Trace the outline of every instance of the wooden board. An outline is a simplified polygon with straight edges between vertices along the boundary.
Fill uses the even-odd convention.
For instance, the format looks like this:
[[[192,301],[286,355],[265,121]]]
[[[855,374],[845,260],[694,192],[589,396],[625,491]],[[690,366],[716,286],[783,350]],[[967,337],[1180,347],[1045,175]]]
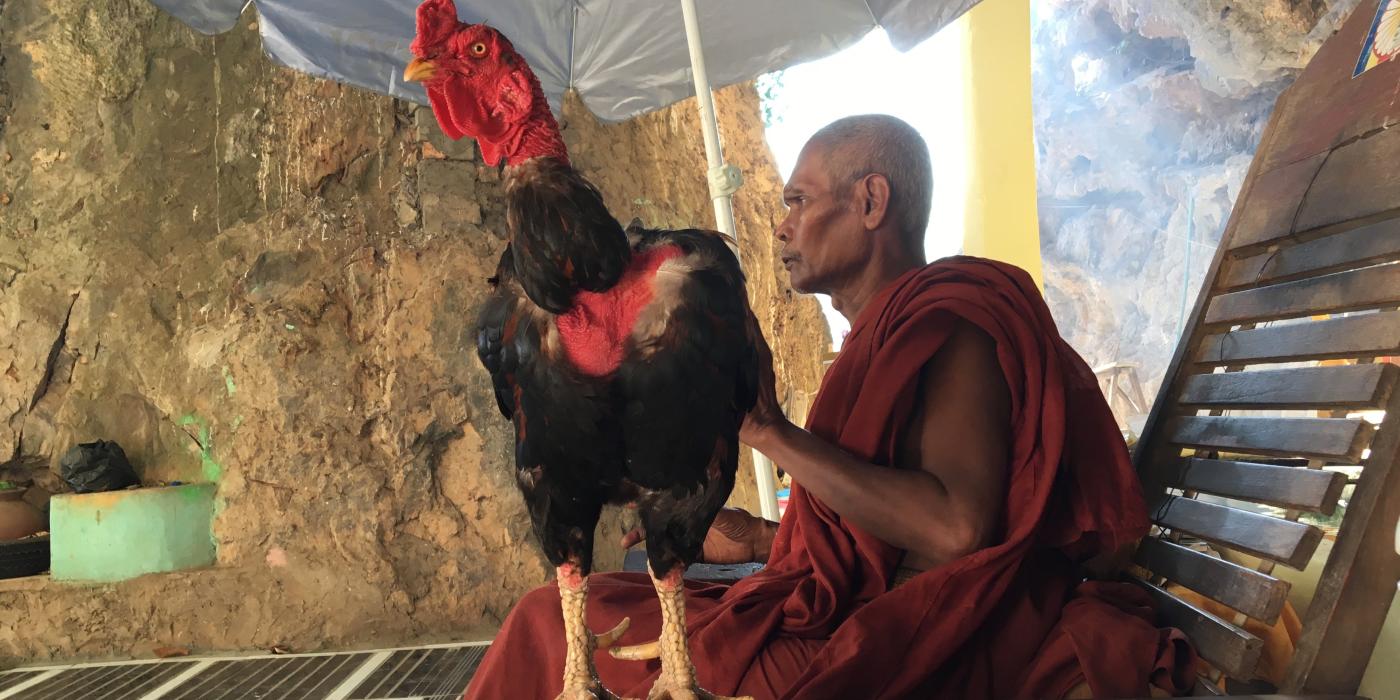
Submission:
[[[1352,461],[1359,459],[1370,431],[1364,421],[1356,419],[1324,418],[1275,418],[1196,416],[1183,416],[1175,419],[1166,429],[1169,442],[1182,446],[1280,456],[1303,456],[1324,459]]]
[[[1322,531],[1314,526],[1187,498],[1167,495],[1159,498],[1151,511],[1155,522],[1170,529],[1183,532],[1232,548],[1279,562],[1299,570],[1304,569],[1321,539]]]
[[[1252,678],[1262,650],[1262,641],[1257,637],[1146,582],[1133,580],[1149,592],[1158,608],[1160,621],[1183,631],[1189,638],[1200,655],[1232,677]]]
[[[1178,401],[1183,405],[1204,408],[1269,409],[1351,409],[1376,408],[1382,405],[1389,394],[1400,368],[1387,363],[1343,366],[1298,368],[1276,370],[1204,374],[1188,377]]]
[[[1288,583],[1264,574],[1158,538],[1149,538],[1144,540],[1134,557],[1136,563],[1159,575],[1263,622],[1273,624],[1277,619],[1290,587]]]
[[[1326,159],[1326,153],[1319,153],[1311,157],[1272,169],[1257,176],[1247,197],[1242,196],[1236,206],[1237,228],[1221,244],[1236,253],[1257,249],[1268,243],[1290,235],[1302,198]],[[1260,162],[1257,158],[1253,165],[1257,167]]]
[[[1222,290],[1276,283],[1389,261],[1400,259],[1400,219],[1390,219],[1310,241],[1230,261],[1221,275],[1219,286]]]
[[[1183,458],[1174,465],[1166,467],[1169,471],[1168,481],[1171,486],[1241,500],[1245,500],[1289,509],[1330,515],[1334,512],[1339,496],[1347,481],[1346,474],[1324,470],[1233,461],[1196,458]]]
[[[1400,305],[1400,265],[1389,264],[1279,284],[1222,294],[1213,298],[1206,313],[1205,323],[1211,326],[1231,325]]]
[[[1400,170],[1395,167],[1400,161],[1400,131],[1388,129],[1341,146],[1332,151],[1302,201],[1294,231],[1302,231],[1400,210]]]
[[[1356,77],[1351,77],[1377,6],[1376,0],[1361,0],[1342,27],[1324,43],[1302,73],[1286,91],[1270,118],[1269,125],[1278,135],[1275,143],[1257,150],[1256,161],[1263,161],[1268,168],[1318,153],[1395,123],[1400,112],[1400,100],[1395,99],[1395,86],[1400,83],[1400,61],[1386,62]]]
[[[1400,354],[1400,313],[1392,311],[1249,330],[1238,330],[1206,337],[1194,355],[1194,361],[1199,364],[1216,366],[1333,359],[1348,359]]]

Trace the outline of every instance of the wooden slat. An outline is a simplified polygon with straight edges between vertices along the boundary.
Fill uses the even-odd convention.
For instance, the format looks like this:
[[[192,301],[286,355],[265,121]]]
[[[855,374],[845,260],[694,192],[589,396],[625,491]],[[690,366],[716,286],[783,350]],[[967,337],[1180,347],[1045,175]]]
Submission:
[[[1370,431],[1360,419],[1324,418],[1281,418],[1186,416],[1176,418],[1167,428],[1169,442],[1183,446],[1279,456],[1302,456],[1351,461],[1359,458]]]
[[[1221,247],[1236,250],[1252,249],[1289,235],[1303,196],[1326,160],[1327,152],[1320,152],[1310,157],[1262,172],[1249,179],[1252,187],[1248,197],[1241,196],[1232,215],[1238,223],[1223,242]],[[1262,159],[1256,158],[1251,167],[1251,173],[1259,167]],[[1263,153],[1266,145],[1261,143],[1259,152]]]
[[[1400,208],[1400,172],[1394,165],[1400,162],[1400,131],[1386,128],[1339,147],[1330,153],[1302,200],[1294,231],[1303,231],[1369,216],[1392,212]]]
[[[1387,264],[1378,266],[1223,294],[1211,299],[1204,322],[1209,325],[1238,324],[1383,307],[1400,303],[1400,264]]]
[[[1248,330],[1240,330],[1208,336],[1195,353],[1194,361],[1199,364],[1218,366],[1234,364],[1259,364],[1290,361],[1302,361],[1400,355],[1400,312],[1380,312],[1314,322],[1303,322],[1280,326]]]
[[[1157,538],[1147,538],[1135,553],[1135,562],[1155,573],[1267,624],[1273,624],[1277,619],[1290,587],[1288,583],[1245,567]]]
[[[1161,496],[1152,512],[1157,523],[1172,530],[1184,532],[1235,549],[1274,560],[1299,570],[1305,568],[1321,539],[1322,530],[1310,525],[1177,496]]]
[[[1364,226],[1345,232],[1228,262],[1219,282],[1219,288],[1235,288],[1265,284],[1271,284],[1399,259],[1400,255],[1400,219],[1393,219]]]
[[[1258,409],[1314,409],[1375,408],[1381,406],[1388,396],[1400,367],[1388,364],[1366,364],[1341,366],[1297,368],[1278,370],[1205,374],[1192,376],[1186,380],[1179,402],[1184,405],[1217,408]]]
[[[1200,491],[1224,497],[1251,501],[1289,509],[1327,514],[1333,513],[1341,492],[1347,482],[1347,475],[1340,472],[1245,462],[1196,458],[1184,458],[1175,465],[1167,468],[1172,470],[1168,479],[1169,485],[1188,490]]]
[[[1149,592],[1157,605],[1160,621],[1184,631],[1200,655],[1230,676],[1241,678],[1252,678],[1262,650],[1262,642],[1258,637],[1184,601],[1164,590],[1146,582],[1133,580]]]

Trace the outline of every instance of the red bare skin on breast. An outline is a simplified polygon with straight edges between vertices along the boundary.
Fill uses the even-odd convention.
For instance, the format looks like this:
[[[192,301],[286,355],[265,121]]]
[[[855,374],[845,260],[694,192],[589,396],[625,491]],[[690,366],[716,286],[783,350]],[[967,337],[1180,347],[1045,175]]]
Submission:
[[[573,308],[555,318],[565,356],[583,374],[596,377],[609,375],[620,366],[625,354],[625,344],[641,312],[653,299],[653,281],[660,265],[682,254],[678,246],[663,246],[633,255],[630,265],[616,285],[604,292],[580,292],[575,295]]]

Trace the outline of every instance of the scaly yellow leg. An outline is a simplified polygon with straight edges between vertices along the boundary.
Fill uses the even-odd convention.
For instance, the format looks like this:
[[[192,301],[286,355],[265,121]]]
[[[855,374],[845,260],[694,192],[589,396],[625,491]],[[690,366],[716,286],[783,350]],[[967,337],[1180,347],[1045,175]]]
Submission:
[[[610,649],[627,629],[631,618],[624,618],[613,630],[597,636],[587,629],[585,615],[587,591],[587,580],[573,564],[563,564],[556,571],[560,592],[566,642],[566,654],[563,690],[556,700],[619,700],[618,696],[607,690],[599,680],[593,661],[593,652],[597,649]]]
[[[647,700],[754,700],[750,697],[735,698],[713,694],[699,687],[694,668],[689,657],[686,625],[684,588],[682,582],[683,567],[678,566],[659,580],[652,571],[653,582],[658,594],[662,616],[662,626],[659,639],[642,645],[614,648],[609,651],[616,658],[634,660],[659,658],[661,662],[661,674],[647,695]]]

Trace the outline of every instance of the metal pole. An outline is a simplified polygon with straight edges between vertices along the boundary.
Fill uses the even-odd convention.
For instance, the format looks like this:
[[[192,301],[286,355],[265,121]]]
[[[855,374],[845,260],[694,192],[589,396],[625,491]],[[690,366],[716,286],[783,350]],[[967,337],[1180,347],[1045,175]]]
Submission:
[[[687,39],[708,165],[708,181],[718,230],[739,240],[732,208],[731,196],[743,182],[737,168],[724,162],[713,98],[707,73],[695,0],[681,0]],[[771,460],[757,450],[752,450],[753,460],[762,518],[774,521],[779,519],[773,466]]]
[[[720,142],[714,103],[706,68],[695,0],[681,0],[694,84],[698,104],[709,171],[710,192],[715,212],[717,229],[738,239],[730,197],[741,182],[732,182],[732,186],[726,187],[727,181],[736,179],[737,169],[725,165]]]

